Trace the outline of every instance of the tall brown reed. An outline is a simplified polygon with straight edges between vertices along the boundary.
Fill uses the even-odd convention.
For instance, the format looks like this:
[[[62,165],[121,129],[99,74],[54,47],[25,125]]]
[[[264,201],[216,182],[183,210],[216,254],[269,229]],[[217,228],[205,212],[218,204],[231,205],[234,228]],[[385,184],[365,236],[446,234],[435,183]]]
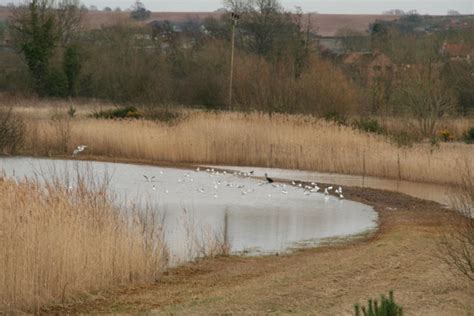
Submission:
[[[161,161],[180,163],[190,163],[255,166],[289,168],[358,175],[362,175],[445,184],[457,184],[460,180],[456,172],[459,159],[467,160],[469,164],[474,165],[474,147],[459,143],[440,144],[439,148],[426,143],[415,144],[411,147],[399,147],[382,136],[367,134],[348,127],[338,125],[306,116],[274,115],[270,116],[263,114],[191,112],[185,119],[174,125],[144,121],[113,121],[82,119],[71,122],[71,153],[74,146],[80,144],[88,144],[88,155],[154,162]],[[26,152],[41,155],[58,154],[62,152],[60,138],[48,121],[30,120]]]
[[[0,177],[0,312],[36,311],[47,303],[64,301],[71,295],[75,295],[110,286],[150,281],[155,279],[166,263],[166,252],[156,225],[152,218],[133,212],[123,213],[113,205],[105,185],[100,185],[81,177],[76,188],[70,188],[66,182],[57,180],[44,183],[39,180],[24,180],[18,183]]]

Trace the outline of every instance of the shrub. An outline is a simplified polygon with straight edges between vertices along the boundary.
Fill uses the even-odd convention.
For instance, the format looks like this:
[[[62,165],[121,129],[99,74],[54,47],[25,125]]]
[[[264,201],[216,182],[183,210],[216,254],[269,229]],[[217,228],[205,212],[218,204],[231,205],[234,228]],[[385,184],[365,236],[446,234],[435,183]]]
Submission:
[[[414,143],[415,143],[421,140],[420,136],[414,133],[413,133],[406,131],[398,131],[400,132],[395,132],[390,134],[389,137],[392,143],[396,144],[399,147],[412,147]]]
[[[469,144],[474,144],[474,127],[471,127],[464,135],[464,141]]]
[[[376,119],[366,118],[365,118],[358,119],[360,120],[355,119],[352,124],[353,127],[359,130],[369,133],[382,134],[384,133],[384,129],[379,123]]]
[[[160,107],[158,108],[150,108],[145,111],[144,116],[147,120],[156,121],[172,124],[180,120],[182,116],[180,112],[172,110],[168,108],[164,107]]]
[[[131,107],[118,108],[113,110],[101,111],[92,113],[91,117],[98,119],[138,119],[142,117],[142,115],[138,110],[136,107],[131,106]]]
[[[381,297],[380,306],[377,301],[378,300],[374,300],[368,299],[368,307],[362,306],[362,309],[359,304],[355,304],[355,316],[361,316],[359,315],[370,316],[403,316],[403,311],[401,307],[396,304],[394,300],[393,291],[390,291],[388,300],[383,294]]]
[[[12,109],[4,110],[6,109],[0,109],[0,154],[12,154],[16,153],[18,149],[20,149],[23,144],[24,140],[24,132],[25,128],[23,120],[12,112]]]
[[[244,110],[254,110],[268,112],[311,114],[315,116],[327,118],[340,124],[345,123],[345,118],[358,111],[360,97],[356,88],[344,75],[329,62],[316,57],[312,58],[310,64],[299,77],[295,77],[294,71],[289,60],[272,63],[264,59],[249,55],[237,55],[235,68],[234,89],[234,106]]]
[[[447,130],[444,130],[440,132],[439,135],[440,140],[444,142],[452,142],[454,139],[453,135]]]
[[[360,107],[360,96],[355,85],[348,80],[342,72],[329,62],[318,58],[313,58],[308,68],[295,82],[294,86],[290,87],[289,92],[293,97],[295,104],[295,112],[300,113],[308,113],[320,116],[324,116],[332,112],[343,118],[347,117],[357,112]],[[284,101],[286,96],[282,95]]]
[[[339,125],[346,125],[347,118],[346,117],[346,116],[336,111],[329,111],[324,114],[324,119],[329,122],[333,122]]]

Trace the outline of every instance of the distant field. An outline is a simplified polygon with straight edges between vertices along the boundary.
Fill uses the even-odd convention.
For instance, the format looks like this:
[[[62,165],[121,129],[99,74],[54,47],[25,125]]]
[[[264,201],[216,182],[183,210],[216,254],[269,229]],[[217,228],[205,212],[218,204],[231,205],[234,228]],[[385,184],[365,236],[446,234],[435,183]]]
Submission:
[[[333,14],[314,14],[312,17],[312,26],[321,36],[334,36],[337,31],[342,28],[349,28],[360,31],[366,31],[371,23],[377,20],[393,20],[398,17],[386,15],[355,15]],[[88,12],[85,19],[87,26],[92,29],[110,25],[124,19],[128,19],[129,12],[105,12],[98,11],[94,12]],[[177,22],[189,19],[203,19],[207,17],[218,17],[223,13],[215,12],[153,12],[151,18],[143,23],[155,20],[167,20]],[[4,19],[8,18],[9,14],[8,10],[0,8],[0,19]]]

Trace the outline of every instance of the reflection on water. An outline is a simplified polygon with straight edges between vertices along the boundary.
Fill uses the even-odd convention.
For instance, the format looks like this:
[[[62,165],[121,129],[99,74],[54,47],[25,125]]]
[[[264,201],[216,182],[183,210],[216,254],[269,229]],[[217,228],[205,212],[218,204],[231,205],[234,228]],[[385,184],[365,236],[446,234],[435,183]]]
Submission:
[[[232,253],[246,252],[251,254],[281,252],[293,247],[300,242],[314,246],[324,238],[341,237],[358,234],[376,228],[377,213],[370,207],[362,204],[333,197],[327,197],[319,193],[305,194],[304,190],[290,186],[263,184],[254,179],[238,177],[228,174],[186,170],[137,165],[38,159],[30,158],[0,158],[0,168],[10,177],[31,177],[38,174],[47,178],[53,175],[69,173],[76,169],[83,170],[91,170],[96,178],[103,178],[105,174],[111,175],[110,188],[121,204],[132,203],[140,205],[152,204],[162,218],[166,242],[175,263],[197,256],[214,242],[227,240]],[[154,182],[148,182],[143,175],[155,178]]]
[[[446,205],[450,204],[450,196],[452,192],[452,188],[445,186],[433,184],[404,181],[400,181],[373,177],[368,177],[345,175],[334,174],[306,171],[282,169],[255,168],[250,167],[221,166],[213,168],[218,168],[230,170],[234,170],[240,172],[248,172],[250,169],[255,171],[254,175],[258,177],[263,177],[264,173],[271,171],[271,176],[281,179],[300,181],[314,181],[320,183],[329,183],[339,185],[363,187],[385,190],[403,193],[415,197],[440,203]]]

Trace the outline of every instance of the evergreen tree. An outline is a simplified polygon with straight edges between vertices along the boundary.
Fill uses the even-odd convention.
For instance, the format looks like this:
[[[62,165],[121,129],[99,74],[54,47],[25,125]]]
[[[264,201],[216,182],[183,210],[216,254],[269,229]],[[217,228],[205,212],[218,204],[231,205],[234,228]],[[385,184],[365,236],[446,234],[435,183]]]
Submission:
[[[16,11],[11,23],[11,27],[14,33],[17,46],[23,54],[27,65],[34,80],[36,90],[39,95],[44,95],[47,78],[51,59],[53,56],[56,44],[59,39],[59,34],[56,28],[56,21],[55,16],[49,8],[49,4],[47,0],[32,0],[27,7],[20,8]]]

